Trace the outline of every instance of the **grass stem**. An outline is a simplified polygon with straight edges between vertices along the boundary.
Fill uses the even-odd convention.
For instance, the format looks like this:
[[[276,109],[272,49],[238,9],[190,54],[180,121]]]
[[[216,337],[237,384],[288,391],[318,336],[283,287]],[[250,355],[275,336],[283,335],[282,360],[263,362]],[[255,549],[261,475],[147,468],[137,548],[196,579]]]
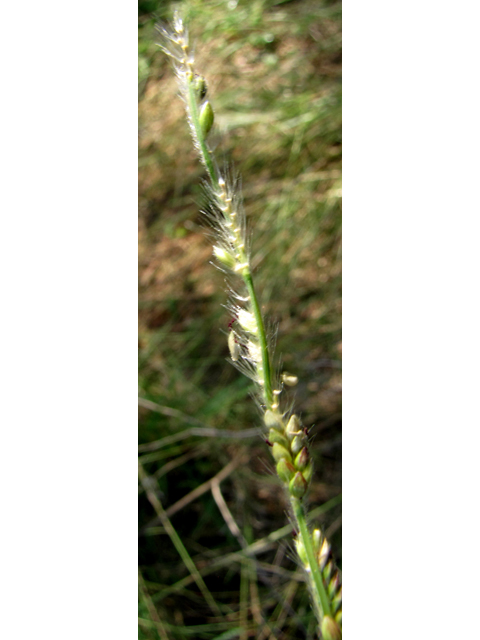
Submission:
[[[309,569],[308,573],[311,588],[315,590],[317,597],[312,593],[312,600],[316,603],[321,603],[321,615],[317,617],[320,623],[324,615],[331,615],[330,603],[323,581],[317,559],[315,557],[311,536],[308,530],[303,506],[300,500],[291,496],[291,502],[295,518],[306,553]]]
[[[281,408],[279,397],[284,386],[296,385],[297,378],[286,373],[273,381],[269,347],[259,299],[255,290],[246,238],[246,225],[238,181],[230,180],[226,169],[223,176],[208,145],[207,137],[214,121],[214,112],[209,100],[205,100],[207,89],[206,80],[194,72],[194,59],[189,50],[188,33],[180,16],[176,13],[173,32],[159,29],[163,36],[163,50],[173,59],[194,143],[209,177],[207,217],[215,232],[216,243],[213,252],[222,269],[234,277],[240,276],[246,289],[241,296],[232,290],[229,305],[233,318],[229,325],[228,345],[232,363],[257,383],[264,415],[263,420],[268,432],[268,439],[278,476],[283,484],[289,500],[297,531],[296,544],[298,555],[306,571],[314,612],[318,622],[319,635],[326,640],[339,640],[341,636],[341,578],[330,554],[330,546],[320,530],[309,531],[303,500],[306,496],[313,472],[313,463],[309,449],[308,429],[304,428],[298,415]],[[166,513],[152,502],[166,530],[203,592],[206,587],[198,574],[184,556],[186,552],[179,547]],[[222,514],[245,550],[246,544],[224,501],[217,484],[212,490]],[[242,569],[241,592],[241,620],[244,638],[246,634],[249,575]],[[207,591],[204,595],[212,608],[211,594]]]

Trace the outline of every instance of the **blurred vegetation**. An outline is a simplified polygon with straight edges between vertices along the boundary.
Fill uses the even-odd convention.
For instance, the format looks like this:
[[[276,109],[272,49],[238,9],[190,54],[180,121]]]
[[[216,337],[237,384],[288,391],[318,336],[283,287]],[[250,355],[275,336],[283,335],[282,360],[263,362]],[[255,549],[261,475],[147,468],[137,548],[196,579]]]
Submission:
[[[215,1],[186,0],[180,4],[150,0],[139,3],[139,416],[140,458],[144,475],[140,488],[140,638],[269,639],[315,638],[315,621],[292,546],[284,497],[272,472],[273,464],[260,432],[260,413],[250,396],[253,386],[228,363],[226,294],[223,275],[210,264],[212,250],[201,215],[203,170],[194,152],[170,62],[156,45],[155,22],[171,20],[175,7],[180,7],[196,47],[196,67],[207,79],[218,135],[217,157],[232,162],[242,178],[244,201],[251,237],[255,281],[268,319],[278,328],[277,353],[284,369],[300,377],[290,397],[311,434],[316,471],[309,497],[311,507],[326,505],[315,517],[331,540],[337,560],[341,567],[341,140],[341,3],[324,0],[289,0]],[[164,509],[217,607],[213,609],[175,544],[157,510]],[[235,437],[212,437],[201,428],[221,430]],[[237,535],[224,509],[222,516],[222,498],[239,530]],[[255,544],[248,554],[241,548]]]

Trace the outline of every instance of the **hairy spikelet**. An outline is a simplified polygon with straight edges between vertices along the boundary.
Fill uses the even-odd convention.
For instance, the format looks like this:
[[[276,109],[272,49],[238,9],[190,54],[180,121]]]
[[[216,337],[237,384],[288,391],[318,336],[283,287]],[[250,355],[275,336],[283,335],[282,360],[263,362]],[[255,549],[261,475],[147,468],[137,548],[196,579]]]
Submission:
[[[222,174],[208,145],[208,137],[214,121],[214,113],[211,104],[207,99],[207,83],[203,77],[194,72],[194,59],[189,50],[188,32],[178,12],[174,19],[172,31],[162,27],[157,28],[161,35],[160,47],[173,61],[181,96],[184,102],[194,144],[209,175],[210,180],[205,186],[205,191],[208,196],[208,207],[204,214],[214,234],[213,254],[219,268],[238,281],[236,288],[241,287],[242,291],[238,293],[232,289],[227,308],[232,319],[228,328],[233,336],[228,339],[232,363],[244,374],[256,383],[261,406],[269,406],[271,402],[271,384],[267,346],[265,342],[265,332],[260,314],[256,310],[259,304],[255,301],[251,272],[250,253],[246,237],[246,225],[239,179],[231,176],[227,170]]]

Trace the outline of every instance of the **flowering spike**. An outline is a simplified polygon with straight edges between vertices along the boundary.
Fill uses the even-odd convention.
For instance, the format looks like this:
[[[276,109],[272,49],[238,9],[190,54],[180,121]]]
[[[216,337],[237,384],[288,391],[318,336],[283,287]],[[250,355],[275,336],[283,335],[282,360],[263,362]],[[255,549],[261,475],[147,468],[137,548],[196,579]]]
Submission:
[[[269,435],[266,441],[271,447],[278,475],[284,484],[290,500],[296,533],[295,539],[299,556],[305,567],[312,596],[318,605],[315,609],[324,640],[338,640],[341,627],[341,589],[339,585],[339,574],[334,571],[329,547],[318,529],[310,534],[301,500],[307,491],[313,472],[313,464],[308,452],[308,431],[303,431],[299,417],[293,413],[287,421],[281,407],[280,395],[283,388],[297,385],[298,377],[286,372],[274,380],[270,362],[271,355],[259,301],[256,295],[250,263],[245,218],[238,180],[227,171],[221,173],[208,142],[208,135],[214,123],[214,111],[207,97],[207,84],[203,76],[196,73],[195,62],[189,46],[188,31],[177,11],[171,31],[159,26],[162,40],[160,46],[173,62],[194,144],[208,175],[208,191],[210,202],[206,215],[216,235],[214,255],[220,266],[243,281],[245,288],[241,295],[232,290],[228,307],[235,319],[229,324],[228,345],[233,364],[256,383],[260,402],[265,411],[264,423]],[[327,567],[324,575],[320,572]]]

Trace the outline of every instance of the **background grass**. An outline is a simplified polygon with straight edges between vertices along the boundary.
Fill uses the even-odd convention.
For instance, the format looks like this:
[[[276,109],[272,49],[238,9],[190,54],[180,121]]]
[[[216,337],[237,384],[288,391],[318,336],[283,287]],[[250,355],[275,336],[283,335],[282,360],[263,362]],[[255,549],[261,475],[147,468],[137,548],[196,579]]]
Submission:
[[[222,305],[227,301],[222,274],[210,264],[212,247],[206,237],[201,214],[203,170],[193,150],[170,62],[155,44],[154,22],[172,18],[174,7],[181,6],[196,48],[196,69],[205,75],[216,116],[217,157],[232,161],[242,177],[246,213],[252,239],[255,279],[267,318],[278,325],[277,353],[286,369],[300,378],[291,398],[311,432],[316,472],[310,492],[310,504],[326,506],[313,518],[326,529],[341,567],[341,395],[341,248],[341,3],[314,1],[199,2],[190,0],[176,4],[155,1],[139,2],[139,330],[140,460],[146,476],[140,487],[140,638],[315,638],[315,622],[293,551],[284,497],[273,474],[268,448],[256,430],[261,424],[259,411],[250,397],[252,385],[227,362],[228,350],[225,336],[230,318]],[[157,512],[163,508],[218,608],[213,609]],[[239,530],[237,534],[222,506],[222,496]],[[213,436],[201,428],[219,430],[234,437]],[[220,473],[220,483],[211,482]]]

